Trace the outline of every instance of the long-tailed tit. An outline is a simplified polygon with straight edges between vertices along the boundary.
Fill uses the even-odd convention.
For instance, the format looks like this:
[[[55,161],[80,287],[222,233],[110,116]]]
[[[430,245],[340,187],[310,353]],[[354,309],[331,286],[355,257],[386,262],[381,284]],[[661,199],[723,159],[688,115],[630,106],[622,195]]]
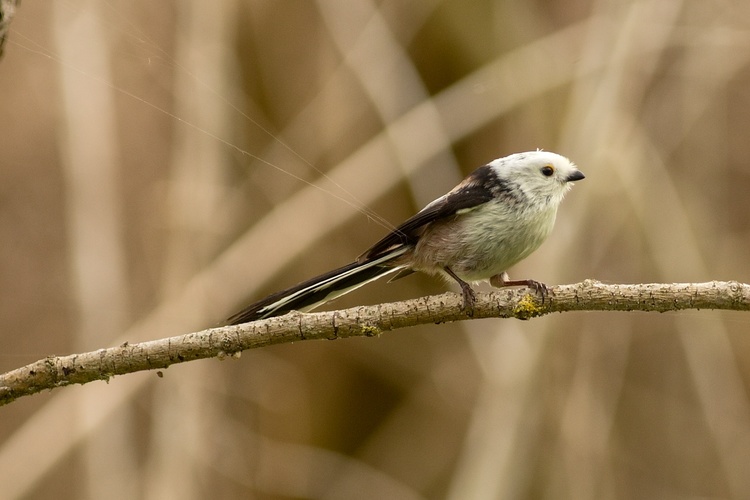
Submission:
[[[398,272],[397,278],[415,271],[446,277],[456,281],[462,289],[464,306],[470,312],[476,299],[469,283],[488,279],[493,286],[530,286],[544,298],[547,292],[546,285],[533,280],[509,280],[505,271],[535,251],[551,232],[559,205],[572,182],[584,179],[584,174],[568,159],[552,152],[532,151],[497,159],[475,170],[448,193],[433,201],[378,242],[352,263],[273,294],[251,305],[229,318],[229,324],[237,324],[280,315],[293,310],[307,311],[385,275]]]

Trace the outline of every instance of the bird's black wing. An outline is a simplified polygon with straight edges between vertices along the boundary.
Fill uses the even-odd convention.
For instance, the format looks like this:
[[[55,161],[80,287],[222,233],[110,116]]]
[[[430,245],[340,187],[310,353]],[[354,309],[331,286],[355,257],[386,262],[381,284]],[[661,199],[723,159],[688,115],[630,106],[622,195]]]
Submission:
[[[488,164],[475,170],[458,185],[447,194],[435,200],[372,246],[369,250],[359,257],[358,261],[368,260],[376,257],[389,250],[401,245],[412,245],[416,243],[423,232],[425,226],[435,221],[452,217],[471,210],[493,199],[500,184],[494,171]]]

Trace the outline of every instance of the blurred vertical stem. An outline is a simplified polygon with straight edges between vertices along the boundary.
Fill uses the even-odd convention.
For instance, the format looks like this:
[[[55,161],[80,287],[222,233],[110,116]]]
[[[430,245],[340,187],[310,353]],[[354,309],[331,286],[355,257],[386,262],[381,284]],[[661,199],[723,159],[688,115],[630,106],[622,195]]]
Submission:
[[[0,0],[0,58],[3,54],[4,48],[11,22],[15,14],[17,4],[17,0]]]
[[[84,72],[112,82],[112,41],[98,18],[98,3],[89,0],[73,9],[70,4],[55,2],[51,5],[54,17],[54,33],[60,56],[70,66],[60,69],[60,86],[62,109],[62,125],[59,129],[60,156],[66,200],[65,223],[67,234],[72,303],[77,313],[77,348],[86,349],[110,340],[127,326],[129,282],[127,276],[119,184],[120,171],[115,103],[112,88],[102,84]],[[132,443],[131,412],[124,408],[107,420],[107,430],[89,436],[83,456],[87,473],[82,484],[88,498],[135,498],[135,485],[131,480],[137,469]],[[77,402],[80,426],[88,427],[90,421],[97,421],[103,399],[116,397],[104,391],[81,393]]]
[[[214,259],[220,241],[215,227],[221,226],[222,215],[218,209],[226,198],[224,177],[226,173],[227,157],[225,145],[211,136],[232,137],[231,127],[233,112],[230,106],[217,104],[217,96],[231,95],[229,76],[238,74],[232,67],[232,51],[237,4],[232,0],[220,0],[207,5],[201,1],[183,2],[178,11],[174,61],[179,70],[174,77],[174,113],[188,123],[197,124],[209,134],[175,123],[172,157],[167,182],[166,222],[168,234],[162,279],[162,293],[164,300],[180,292],[189,280]],[[145,491],[155,498],[200,498],[199,477],[200,461],[195,457],[210,452],[205,448],[213,439],[212,430],[220,423],[214,420],[222,404],[205,404],[213,395],[198,391],[180,391],[181,386],[203,387],[218,385],[212,378],[222,376],[204,365],[185,372],[183,379],[169,378],[154,386],[152,445],[147,460]]]

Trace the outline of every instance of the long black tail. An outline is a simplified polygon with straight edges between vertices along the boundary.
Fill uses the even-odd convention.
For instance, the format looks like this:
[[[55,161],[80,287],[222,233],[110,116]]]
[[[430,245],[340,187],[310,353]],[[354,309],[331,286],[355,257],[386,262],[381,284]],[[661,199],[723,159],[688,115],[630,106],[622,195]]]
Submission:
[[[379,257],[361,262],[355,262],[311,279],[284,290],[272,294],[259,301],[248,306],[227,320],[229,325],[234,325],[281,315],[293,310],[308,311],[339,296],[343,295],[369,282],[401,269],[401,266],[392,267],[387,265],[390,261],[404,252],[406,248],[402,247]]]

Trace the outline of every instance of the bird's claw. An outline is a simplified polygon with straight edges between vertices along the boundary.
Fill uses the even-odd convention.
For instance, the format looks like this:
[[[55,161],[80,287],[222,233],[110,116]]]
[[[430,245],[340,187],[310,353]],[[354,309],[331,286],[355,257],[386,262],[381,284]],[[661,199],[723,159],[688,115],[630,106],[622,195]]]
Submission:
[[[476,297],[474,292],[472,288],[468,286],[462,286],[463,305],[462,308],[468,316],[473,316],[474,307],[476,302]]]
[[[546,284],[533,280],[510,280],[506,272],[492,276],[489,281],[491,285],[498,288],[513,286],[525,286],[532,289],[540,298],[543,305],[546,299],[552,293]]]
[[[533,280],[527,280],[526,285],[530,288],[535,291],[535,292],[540,298],[543,305],[546,299],[551,293],[547,285],[541,282]]]

